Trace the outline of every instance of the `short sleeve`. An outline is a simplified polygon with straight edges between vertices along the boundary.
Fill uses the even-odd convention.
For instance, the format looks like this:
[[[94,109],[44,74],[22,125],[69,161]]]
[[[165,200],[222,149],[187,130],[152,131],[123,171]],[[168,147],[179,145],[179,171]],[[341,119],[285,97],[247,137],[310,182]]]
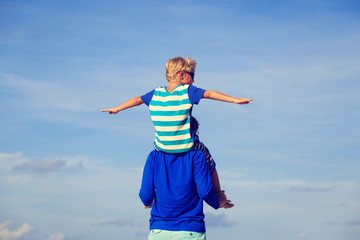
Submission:
[[[148,106],[149,106],[149,104],[153,96],[154,92],[154,90],[153,90],[149,92],[144,95],[141,96],[142,101]]]
[[[146,206],[150,206],[154,199],[155,195],[155,190],[153,182],[154,176],[154,167],[153,167],[157,152],[154,149],[148,156],[143,170],[143,174],[141,186],[139,194],[139,196],[145,207]]]
[[[191,104],[198,104],[203,96],[203,95],[205,91],[204,89],[198,88],[192,85],[190,85],[188,89],[189,101],[190,99]]]

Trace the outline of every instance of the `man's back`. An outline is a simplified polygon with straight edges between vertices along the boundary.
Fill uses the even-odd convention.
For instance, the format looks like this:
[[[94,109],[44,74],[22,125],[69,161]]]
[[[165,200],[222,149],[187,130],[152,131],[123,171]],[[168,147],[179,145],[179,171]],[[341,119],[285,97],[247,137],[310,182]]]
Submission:
[[[168,154],[155,150],[149,154],[145,165],[141,189],[139,195],[145,206],[150,206],[154,198],[156,199],[151,210],[150,229],[159,229],[173,231],[186,231],[205,232],[205,227],[203,209],[203,200],[216,209],[219,207],[219,203],[214,192],[210,175],[205,158],[202,152],[194,150],[183,154]]]

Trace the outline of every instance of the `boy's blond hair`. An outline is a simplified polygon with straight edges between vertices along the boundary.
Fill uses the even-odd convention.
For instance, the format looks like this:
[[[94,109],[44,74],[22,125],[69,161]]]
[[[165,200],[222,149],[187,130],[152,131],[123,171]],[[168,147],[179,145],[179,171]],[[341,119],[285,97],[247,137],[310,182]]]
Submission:
[[[165,71],[166,77],[168,83],[175,82],[176,80],[176,76],[177,72],[182,71],[184,71],[193,73],[195,72],[196,64],[197,64],[196,61],[190,58],[176,57],[171,59],[166,63],[165,67]]]

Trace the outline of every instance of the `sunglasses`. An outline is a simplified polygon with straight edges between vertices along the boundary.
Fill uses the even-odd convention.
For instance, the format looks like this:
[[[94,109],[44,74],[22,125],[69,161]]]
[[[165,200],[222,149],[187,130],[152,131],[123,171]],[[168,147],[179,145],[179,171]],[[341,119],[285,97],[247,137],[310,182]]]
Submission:
[[[181,73],[185,73],[189,74],[192,78],[193,79],[194,79],[195,73],[191,72],[183,71],[178,71],[177,74]]]

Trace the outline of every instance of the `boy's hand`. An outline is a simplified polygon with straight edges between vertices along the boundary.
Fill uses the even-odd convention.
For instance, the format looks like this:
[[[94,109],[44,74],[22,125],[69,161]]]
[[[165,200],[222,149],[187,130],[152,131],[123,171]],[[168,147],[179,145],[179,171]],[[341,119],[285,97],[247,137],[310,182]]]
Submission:
[[[234,204],[230,201],[232,200],[226,200],[226,201],[220,204],[220,208],[225,208],[226,209],[234,207]]]
[[[250,101],[253,101],[253,99],[241,98],[235,98],[234,103],[237,104],[249,104]]]
[[[142,97],[135,97],[131,99],[122,104],[117,107],[110,108],[106,109],[101,109],[101,112],[109,112],[109,114],[117,114],[117,113],[126,109],[141,105],[143,102],[141,98]]]
[[[116,114],[120,111],[114,108],[110,108],[108,109],[101,109],[101,112],[109,112],[109,114]]]
[[[238,104],[247,104],[251,101],[253,101],[253,99],[243,98],[237,98],[230,96],[224,94],[213,90],[206,90],[203,95],[203,98],[206,98],[221,101]]]
[[[220,204],[220,208],[224,208],[226,209],[234,207],[234,204],[230,201],[232,200],[227,199],[227,197],[224,190],[220,190],[222,191],[216,192],[216,195],[218,199]]]

